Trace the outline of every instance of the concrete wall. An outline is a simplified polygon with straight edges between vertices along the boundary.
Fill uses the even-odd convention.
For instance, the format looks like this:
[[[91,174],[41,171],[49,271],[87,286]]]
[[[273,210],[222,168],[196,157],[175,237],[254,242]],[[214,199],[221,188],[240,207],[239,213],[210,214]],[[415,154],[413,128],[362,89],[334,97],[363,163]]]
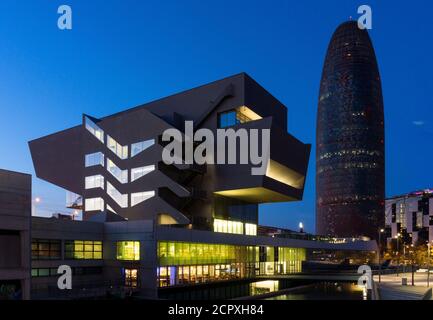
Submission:
[[[30,175],[4,170],[0,170],[0,284],[5,281],[16,281],[20,282],[23,299],[30,299],[30,258],[31,254],[30,243],[31,193],[31,177]]]

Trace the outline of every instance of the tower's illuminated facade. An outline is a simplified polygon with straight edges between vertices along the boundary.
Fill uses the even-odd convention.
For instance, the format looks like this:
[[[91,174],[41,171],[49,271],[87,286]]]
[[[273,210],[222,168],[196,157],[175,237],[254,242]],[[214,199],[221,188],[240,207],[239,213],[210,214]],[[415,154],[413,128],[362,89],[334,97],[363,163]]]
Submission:
[[[384,122],[383,101],[380,76],[373,46],[367,31],[359,29],[356,21],[348,21],[337,27],[329,45],[322,75],[318,108],[316,150],[316,209],[317,233],[341,237],[364,236],[376,237],[378,228],[383,225],[384,199],[385,185]]]

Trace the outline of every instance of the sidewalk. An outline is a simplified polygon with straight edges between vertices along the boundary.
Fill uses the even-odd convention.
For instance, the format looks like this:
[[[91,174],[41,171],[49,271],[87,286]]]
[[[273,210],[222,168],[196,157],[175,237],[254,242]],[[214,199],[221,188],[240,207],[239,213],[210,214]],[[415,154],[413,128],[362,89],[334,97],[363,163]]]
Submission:
[[[412,286],[411,273],[404,273],[406,274],[392,275],[381,275],[381,283],[378,282],[378,277],[376,274],[373,278],[378,288],[381,301],[382,300],[422,300],[424,296],[429,288],[427,288],[427,273],[415,273],[415,286]],[[407,278],[407,286],[402,286],[402,278]],[[433,275],[431,274],[430,284],[430,288],[433,288]]]

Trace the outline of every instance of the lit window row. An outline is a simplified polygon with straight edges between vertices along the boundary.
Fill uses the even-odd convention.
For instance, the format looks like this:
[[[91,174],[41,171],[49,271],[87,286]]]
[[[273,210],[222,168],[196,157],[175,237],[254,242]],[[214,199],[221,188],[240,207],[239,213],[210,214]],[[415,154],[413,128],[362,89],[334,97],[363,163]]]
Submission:
[[[147,166],[141,167],[131,169],[131,182],[132,182],[138,179],[155,170],[155,165],[151,165]]]
[[[135,206],[155,196],[155,191],[148,191],[146,192],[132,193],[131,196],[131,207]]]
[[[334,152],[328,152],[322,155],[320,155],[320,159],[327,159],[338,156],[355,155],[361,155],[376,156],[380,156],[380,151],[374,150],[356,149],[353,149],[349,150],[342,150]]]
[[[112,184],[107,181],[107,194],[122,208],[128,208],[128,194],[121,194]],[[146,192],[131,193],[131,207],[135,206],[155,196],[155,191],[144,191]],[[85,200],[85,211],[104,211],[104,200],[101,198],[89,198]],[[117,214],[117,213],[112,207],[107,204],[107,210]]]
[[[66,240],[64,243],[64,259],[73,260],[71,259],[86,260],[101,260],[103,257],[103,245],[102,241],[92,240]],[[61,240],[41,239],[32,239],[32,260],[42,260],[47,259],[54,260],[58,260],[62,259],[61,248]],[[116,259],[121,260],[140,260],[140,241],[120,241],[116,243]]]
[[[120,144],[114,139],[111,136],[107,135],[107,147],[113,152],[121,159],[124,160],[128,158],[129,149],[128,146],[123,146]],[[143,141],[132,144],[131,145],[131,157],[133,157],[142,152],[150,147],[155,144],[155,139]]]
[[[65,254],[65,259],[102,259],[102,241],[89,241],[75,240],[69,241],[69,240],[65,242],[64,252]],[[32,239],[32,260],[58,260],[62,259],[62,249],[61,240],[45,239]]]
[[[379,167],[379,164],[377,163],[362,162],[356,163],[358,162],[354,162],[352,163],[338,163],[332,166],[333,165],[325,166],[320,166],[318,169],[318,173],[322,173],[324,172],[331,171],[339,169],[375,169]]]
[[[96,152],[98,153],[88,154],[85,157],[85,165],[86,167],[90,167],[99,165],[104,166],[104,154],[100,152]]]
[[[101,188],[104,189],[104,177],[101,175],[93,175],[95,176],[90,176],[85,178],[85,189]]]
[[[124,146],[120,145],[117,141],[112,138],[111,136],[107,135],[107,147],[121,159],[123,160],[128,158],[128,146]]]
[[[76,240],[72,241],[65,241],[65,259],[77,259],[92,260],[90,259],[98,260],[102,259],[102,241],[87,241]]]
[[[128,194],[121,194],[111,183],[107,181],[107,194],[122,208],[127,208],[128,206]]]
[[[107,134],[107,147],[121,159],[124,160],[128,158],[129,153],[129,149],[128,145],[124,146],[119,143],[113,138]],[[104,131],[94,122],[87,117],[85,117],[85,128],[101,142],[104,144],[105,142],[104,135]],[[155,144],[154,138],[149,140],[142,141],[135,143],[131,144],[131,157],[133,157],[144,151]]]
[[[245,234],[247,235],[256,236],[257,234],[257,225],[255,224],[245,223]]]
[[[123,170],[118,167],[111,159],[107,158],[106,168],[108,172],[112,174],[118,181],[124,184],[128,182],[128,170]],[[155,165],[149,165],[147,166],[139,167],[131,169],[131,182],[135,181],[151,172],[155,171]],[[104,155],[100,152],[96,153],[85,155],[85,166],[88,167],[95,166],[99,165],[104,166]]]
[[[233,221],[218,219],[214,219],[214,225],[213,231],[216,232],[224,233],[239,234],[244,234],[244,224],[241,222]],[[257,224],[245,223],[245,234],[248,235],[253,235],[253,236],[257,235]]]
[[[104,131],[100,128],[92,121],[89,118],[85,117],[85,126],[88,131],[92,134],[100,141],[103,143],[104,143]]]
[[[131,145],[131,157],[133,157],[147,149],[155,144],[155,140],[153,139],[150,140],[142,141]]]
[[[237,234],[243,234],[243,223],[241,222],[231,221],[218,219],[214,219],[214,232],[228,233]]]
[[[85,199],[85,211],[103,211],[104,209],[104,201],[102,198],[98,197],[99,198],[93,198]]]
[[[128,170],[122,170],[112,161],[108,158],[107,159],[107,171],[113,175],[119,182],[124,183],[122,184],[128,183]]]

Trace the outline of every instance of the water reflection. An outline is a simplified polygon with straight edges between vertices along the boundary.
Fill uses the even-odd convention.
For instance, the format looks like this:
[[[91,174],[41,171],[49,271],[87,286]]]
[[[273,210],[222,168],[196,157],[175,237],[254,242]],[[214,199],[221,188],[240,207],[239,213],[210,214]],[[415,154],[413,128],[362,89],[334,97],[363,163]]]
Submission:
[[[295,292],[278,296],[271,298],[265,300],[365,300],[369,297],[365,296],[364,298],[364,290],[355,283],[349,283],[319,282],[321,283],[314,284],[308,287]]]

